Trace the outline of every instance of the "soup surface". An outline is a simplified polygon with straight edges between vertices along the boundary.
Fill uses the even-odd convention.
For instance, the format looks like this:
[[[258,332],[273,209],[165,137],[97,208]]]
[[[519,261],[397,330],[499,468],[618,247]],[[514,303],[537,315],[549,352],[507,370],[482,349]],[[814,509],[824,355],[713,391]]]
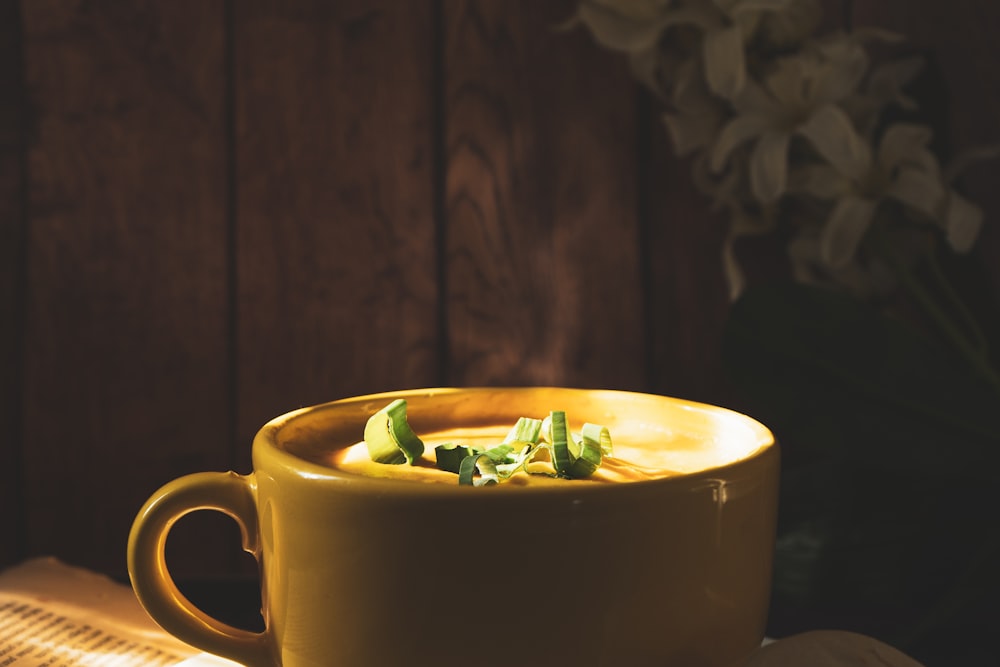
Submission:
[[[422,483],[458,485],[458,474],[436,468],[435,447],[447,443],[487,450],[503,442],[521,415],[540,419],[553,410],[564,411],[570,431],[579,433],[587,422],[607,427],[612,441],[613,456],[606,456],[595,474],[584,479],[566,480],[549,475],[518,472],[500,482],[499,487],[633,482],[703,472],[740,461],[774,444],[773,435],[761,423],[731,410],[667,397],[618,391],[535,387],[527,388],[445,388],[386,393],[332,402],[277,420],[262,431],[263,445],[269,441],[297,457],[350,475],[407,480]],[[399,397],[407,401],[406,419],[413,432],[424,442],[424,455],[415,464],[390,465],[373,462],[362,438],[370,417]],[[530,471],[554,471],[548,460],[530,463]]]
[[[604,458],[600,467],[591,477],[577,480],[558,479],[546,474],[552,472],[551,464],[543,460],[529,465],[529,470],[537,474],[520,471],[500,483],[506,485],[629,482],[672,476],[686,471],[677,468],[676,451],[690,451],[695,445],[694,440],[675,434],[672,439],[677,450],[673,453],[665,449],[662,442],[655,447],[616,441],[612,432],[614,456]],[[414,465],[392,465],[373,462],[363,441],[330,453],[324,464],[349,473],[373,477],[413,480],[419,482],[457,484],[457,474],[437,469],[434,448],[438,445],[450,443],[488,448],[500,443],[506,433],[493,427],[465,428],[443,431],[420,437],[425,443],[424,457]]]

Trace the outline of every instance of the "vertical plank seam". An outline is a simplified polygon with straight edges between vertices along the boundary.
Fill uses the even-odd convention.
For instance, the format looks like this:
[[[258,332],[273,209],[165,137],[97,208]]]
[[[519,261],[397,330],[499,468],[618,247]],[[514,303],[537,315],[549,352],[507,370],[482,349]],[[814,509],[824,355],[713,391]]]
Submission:
[[[11,439],[13,443],[12,463],[15,469],[12,493],[15,499],[13,536],[15,545],[14,557],[19,561],[27,557],[27,504],[25,482],[25,388],[25,363],[29,282],[28,260],[29,240],[29,217],[28,111],[26,61],[23,17],[20,2],[14,2],[12,12],[14,44],[11,50],[16,60],[12,67],[16,73],[15,90],[11,91],[15,98],[15,123],[18,127],[16,147],[20,179],[17,196],[15,229],[17,265],[14,270],[16,283],[13,287],[14,339],[14,355],[11,382],[14,389],[12,410]]]
[[[226,309],[226,362],[227,438],[228,442],[227,455],[230,468],[235,469],[239,460],[238,423],[239,388],[238,353],[239,334],[238,327],[238,226],[236,95],[235,38],[235,9],[233,0],[223,0],[223,66],[224,88],[223,92],[225,171],[225,214]]]
[[[445,45],[446,35],[443,0],[431,0],[432,37],[431,42],[431,62],[432,166],[431,170],[432,186],[432,210],[434,229],[436,272],[436,309],[437,329],[436,352],[437,357],[435,382],[439,387],[451,384],[450,343],[449,334],[447,244],[448,239],[447,200],[447,154]]]

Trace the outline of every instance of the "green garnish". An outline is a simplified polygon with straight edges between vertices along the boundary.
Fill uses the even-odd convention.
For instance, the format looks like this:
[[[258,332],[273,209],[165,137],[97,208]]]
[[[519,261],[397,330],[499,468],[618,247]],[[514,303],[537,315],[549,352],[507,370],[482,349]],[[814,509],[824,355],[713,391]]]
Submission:
[[[585,423],[582,428],[582,438],[585,440],[589,439],[598,442],[601,452],[603,456],[613,456],[613,449],[610,434],[607,428],[600,425],[589,423]]]
[[[566,473],[570,478],[586,477],[591,475],[601,465],[603,456],[600,446],[600,443],[584,436],[579,443],[571,442],[570,447],[571,452],[575,457]]]
[[[453,443],[446,443],[435,448],[435,454],[437,466],[439,469],[459,474],[462,461],[476,453],[473,448]]]
[[[561,476],[568,476],[570,468],[573,463],[573,458],[569,448],[569,436],[564,411],[552,411],[548,423],[548,430],[552,453],[552,461],[557,474]]]
[[[397,465],[406,462],[412,465],[424,454],[424,444],[409,426],[406,417],[406,400],[397,398],[387,406],[373,415],[367,422],[364,433],[364,438],[371,458],[374,462]]]
[[[542,420],[525,417],[520,417],[504,439],[503,443],[513,443],[517,442],[534,444],[538,442],[540,437],[542,425]]]
[[[586,477],[592,475],[601,465],[603,456],[611,456],[612,450],[610,434],[606,428],[595,424],[587,423],[583,427],[579,442],[574,440],[570,442],[569,447],[572,455],[576,457],[570,465],[568,476],[572,478]]]
[[[457,474],[459,485],[484,486],[497,484],[519,471],[531,474],[541,474],[568,479],[589,478],[600,466],[604,456],[612,456],[611,437],[606,427],[589,423],[584,424],[581,434],[570,433],[564,411],[553,411],[544,420],[525,417],[519,418],[502,442],[487,449],[451,443],[436,446],[436,468]],[[376,462],[389,464],[414,463],[423,455],[424,444],[411,430],[406,419],[406,400],[397,399],[368,419],[364,436],[371,459]],[[555,470],[551,473],[528,469],[528,464],[546,452]]]
[[[459,474],[459,485],[485,486],[493,485],[499,482],[496,464],[487,454],[479,454],[466,457],[461,463]],[[480,474],[479,478],[475,477],[477,470]]]

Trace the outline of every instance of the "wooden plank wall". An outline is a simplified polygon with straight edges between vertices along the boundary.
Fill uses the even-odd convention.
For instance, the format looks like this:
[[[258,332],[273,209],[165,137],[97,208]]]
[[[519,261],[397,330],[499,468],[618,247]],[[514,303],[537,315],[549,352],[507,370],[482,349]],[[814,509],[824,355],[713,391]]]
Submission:
[[[557,33],[552,27],[570,14],[573,3],[524,0],[194,0],[85,3],[59,0],[0,0],[0,433],[0,567],[40,553],[117,575],[124,573],[125,534],[139,505],[161,483],[187,472],[230,468],[248,472],[250,438],[264,421],[292,408],[370,391],[429,385],[556,384],[648,390],[722,403],[732,400],[719,365],[718,344],[728,304],[717,255],[724,221],[710,214],[690,184],[687,165],[672,159],[652,102],[634,85],[622,60],[594,46],[585,32]],[[940,32],[938,3],[885,0],[864,17],[916,34],[940,54],[955,99],[978,109],[972,116],[955,116],[957,139],[995,139],[997,53],[990,38],[1000,13],[989,0],[950,2],[946,13],[955,26],[978,20],[975,32]],[[181,576],[230,572],[239,557],[232,525],[217,516],[182,521],[170,557]],[[988,177],[973,184],[994,219],[1000,208]],[[986,251],[999,258],[997,231],[987,230]]]
[[[22,358],[25,293],[25,189],[23,155],[27,131],[25,114],[22,49],[18,8],[14,2],[0,2],[0,91],[0,150],[0,433],[4,434],[0,443],[0,566],[9,564],[19,557],[26,544],[26,509],[24,504],[22,458]]]

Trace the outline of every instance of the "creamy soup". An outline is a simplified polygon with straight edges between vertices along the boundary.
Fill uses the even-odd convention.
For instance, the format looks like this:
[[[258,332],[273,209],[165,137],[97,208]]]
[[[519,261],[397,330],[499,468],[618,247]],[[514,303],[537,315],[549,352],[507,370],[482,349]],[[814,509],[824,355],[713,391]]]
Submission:
[[[490,427],[454,429],[421,436],[425,446],[424,457],[414,465],[403,464],[395,465],[376,463],[371,460],[365,442],[359,442],[349,447],[332,452],[324,464],[349,473],[367,476],[409,480],[432,483],[457,484],[457,474],[437,469],[435,461],[435,446],[447,443],[481,447],[487,449],[500,443],[506,433]],[[671,453],[663,450],[662,442],[659,447],[641,446],[634,443],[616,441],[612,432],[614,456],[604,458],[600,467],[591,477],[579,480],[556,479],[544,474],[532,474],[520,471],[500,483],[504,485],[628,482],[671,476],[684,472],[671,465]],[[552,465],[543,459],[528,465],[531,472],[552,472]],[[681,450],[692,448],[692,443],[683,442],[683,436],[675,435],[673,444]]]

